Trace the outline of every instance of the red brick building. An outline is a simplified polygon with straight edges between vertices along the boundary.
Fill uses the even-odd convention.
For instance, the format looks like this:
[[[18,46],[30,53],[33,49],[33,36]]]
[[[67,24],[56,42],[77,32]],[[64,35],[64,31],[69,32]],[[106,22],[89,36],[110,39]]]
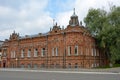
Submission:
[[[95,43],[95,40],[91,35],[87,29],[80,24],[79,23],[78,17],[74,12],[72,16],[70,18],[69,25],[64,29],[65,28],[60,28],[56,23],[53,27],[49,32],[45,33],[40,33],[36,35],[27,35],[23,37],[22,37],[14,31],[10,36],[10,38],[4,42],[4,43],[2,46],[2,67],[8,67],[12,68],[16,67],[27,68],[90,68],[102,66],[107,65],[107,60],[106,56],[102,53],[100,52]]]

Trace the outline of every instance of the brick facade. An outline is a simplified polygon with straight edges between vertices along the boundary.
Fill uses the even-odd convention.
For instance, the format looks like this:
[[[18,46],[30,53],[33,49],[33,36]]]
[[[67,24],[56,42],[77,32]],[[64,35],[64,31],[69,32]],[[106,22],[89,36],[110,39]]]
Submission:
[[[6,40],[3,45],[2,48],[2,67],[10,67],[15,68],[13,67],[35,68],[90,68],[102,66],[107,65],[107,62],[106,55],[105,55],[96,47],[95,40],[90,34],[88,30],[80,24],[79,23],[78,17],[74,12],[70,19],[69,24],[64,30],[64,28],[60,28],[56,23],[50,31],[46,33],[41,33],[34,35],[27,35],[23,37],[22,37],[14,31],[10,36],[9,40]]]

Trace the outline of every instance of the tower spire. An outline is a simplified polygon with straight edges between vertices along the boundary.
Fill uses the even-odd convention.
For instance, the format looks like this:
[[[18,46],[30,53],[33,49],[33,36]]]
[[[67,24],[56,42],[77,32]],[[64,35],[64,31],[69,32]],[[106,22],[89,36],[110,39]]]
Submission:
[[[75,8],[73,9],[74,13],[73,13],[75,16]]]
[[[74,26],[80,25],[79,24],[78,16],[75,14],[75,7],[73,10],[73,16],[72,14],[71,18],[69,22],[69,25]]]

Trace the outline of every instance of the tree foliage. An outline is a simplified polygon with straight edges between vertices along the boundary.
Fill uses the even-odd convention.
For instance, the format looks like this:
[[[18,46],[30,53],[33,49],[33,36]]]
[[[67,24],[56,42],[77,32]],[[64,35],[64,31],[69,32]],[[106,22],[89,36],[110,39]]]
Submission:
[[[87,15],[84,19],[84,21],[86,25],[90,31],[92,35],[96,38],[97,42],[97,44],[103,51],[105,53],[108,55],[110,61],[113,63],[117,60],[120,60],[120,7],[112,6],[111,8],[110,6],[110,11],[108,12],[102,9],[93,9],[93,8],[89,10]]]

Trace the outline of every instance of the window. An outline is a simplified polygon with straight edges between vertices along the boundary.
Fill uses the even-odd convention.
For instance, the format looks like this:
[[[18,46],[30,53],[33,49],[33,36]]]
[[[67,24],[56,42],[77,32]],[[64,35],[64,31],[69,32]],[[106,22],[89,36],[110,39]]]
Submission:
[[[38,67],[38,65],[36,64],[34,64],[34,68],[37,69]]]
[[[58,48],[56,48],[56,56],[58,56]]]
[[[94,48],[92,48],[91,51],[92,56],[94,56]]]
[[[75,68],[78,68],[78,63],[75,63]]]
[[[21,58],[24,58],[24,50],[25,49],[21,50]]]
[[[76,44],[75,49],[75,55],[78,55],[78,46]]]
[[[38,49],[34,49],[34,57],[37,57],[38,55]]]
[[[31,49],[29,49],[28,52],[28,57],[31,57]]]
[[[42,48],[41,55],[43,58],[45,55],[45,48]]]
[[[94,56],[96,56],[96,48],[94,48]]]
[[[11,51],[11,58],[15,58],[16,56],[16,55],[15,51]]]
[[[92,63],[91,67],[94,68],[94,64]]]
[[[25,68],[24,64],[21,64],[21,68]]]
[[[97,63],[97,67],[99,67],[99,63]]]
[[[71,54],[71,46],[68,46],[68,56],[72,55]]]
[[[97,67],[97,64],[95,62],[94,67]]]
[[[56,47],[57,48],[52,48],[52,56],[58,56],[58,48]]]
[[[13,58],[17,57],[16,56],[16,54],[14,50],[13,52]]]
[[[31,65],[29,64],[28,63],[27,68],[31,68]]]
[[[54,56],[54,48],[52,48],[52,56]]]

